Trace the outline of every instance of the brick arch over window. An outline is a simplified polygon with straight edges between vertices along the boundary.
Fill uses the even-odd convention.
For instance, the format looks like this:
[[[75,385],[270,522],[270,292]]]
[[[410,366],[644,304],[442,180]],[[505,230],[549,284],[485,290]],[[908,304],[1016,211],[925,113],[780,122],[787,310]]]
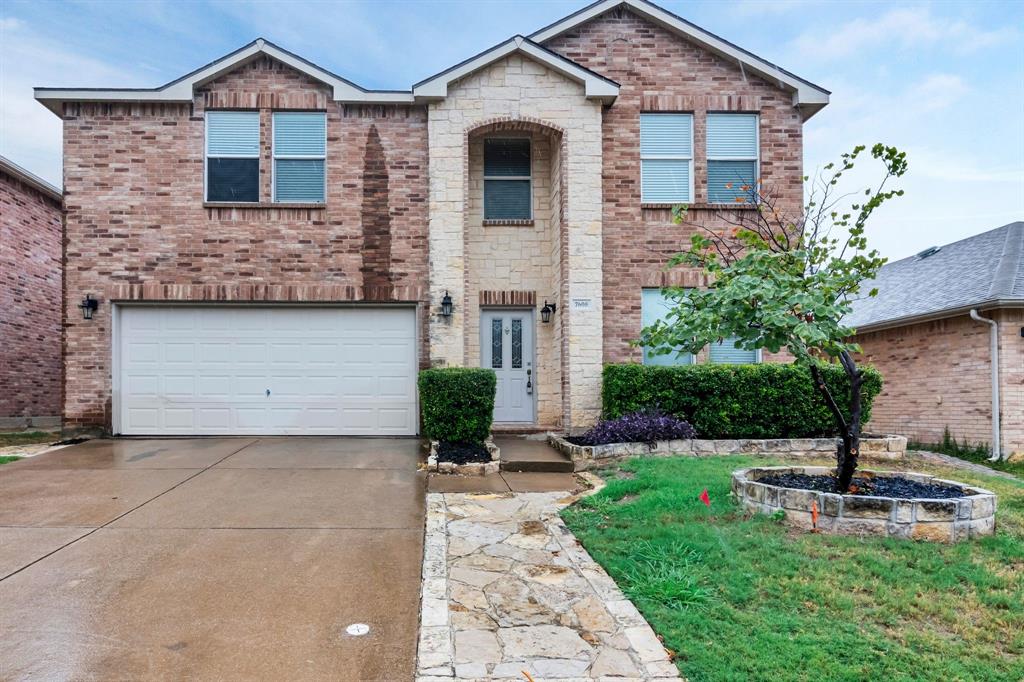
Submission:
[[[469,253],[468,237],[470,233],[468,222],[470,211],[470,139],[494,134],[509,133],[527,133],[544,136],[549,139],[552,152],[558,154],[557,175],[558,201],[557,217],[552,220],[557,227],[560,257],[557,267],[559,298],[563,304],[569,299],[567,264],[568,242],[567,205],[568,187],[567,177],[568,137],[563,127],[539,118],[504,116],[477,121],[465,128],[462,151],[463,163],[463,185],[466,189],[463,198],[463,214],[464,218],[463,243],[464,253]],[[569,335],[565,323],[565,315],[557,315],[556,319],[560,334],[559,348],[561,376],[562,423],[568,423],[569,406],[568,375]],[[512,296],[516,294],[533,294],[535,305],[544,295],[543,291],[537,299],[538,292],[487,292]],[[470,310],[470,293],[468,285],[464,290],[463,309]],[[463,321],[464,333],[469,333],[469,321],[467,317]],[[464,362],[469,363],[469,347],[464,352]],[[556,181],[553,174],[550,181],[554,187]]]

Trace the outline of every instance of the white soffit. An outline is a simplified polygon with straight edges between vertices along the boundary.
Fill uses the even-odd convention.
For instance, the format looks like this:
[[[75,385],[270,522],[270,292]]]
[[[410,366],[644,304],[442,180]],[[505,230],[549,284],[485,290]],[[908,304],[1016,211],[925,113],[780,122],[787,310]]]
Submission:
[[[530,35],[529,39],[542,44],[622,5],[649,21],[700,45],[728,61],[739,64],[741,68],[793,92],[793,103],[806,111],[807,118],[828,104],[830,92],[787,71],[717,36],[646,0],[601,0]]]
[[[586,98],[602,100],[605,104],[613,102],[618,94],[619,88],[618,84],[565,58],[522,36],[516,36],[459,64],[413,86],[413,95],[418,100],[434,100],[446,98],[450,84],[515,53],[520,53],[562,75],[584,85]]]
[[[294,54],[260,38],[240,49],[197,70],[163,86],[151,89],[104,89],[96,88],[74,89],[35,87],[35,98],[56,114],[63,115],[63,102],[120,102],[187,103],[192,101],[195,88],[211,81],[262,55],[268,56],[332,87],[334,100],[348,102],[389,103],[399,104],[414,102],[411,93],[399,91],[366,90]]]

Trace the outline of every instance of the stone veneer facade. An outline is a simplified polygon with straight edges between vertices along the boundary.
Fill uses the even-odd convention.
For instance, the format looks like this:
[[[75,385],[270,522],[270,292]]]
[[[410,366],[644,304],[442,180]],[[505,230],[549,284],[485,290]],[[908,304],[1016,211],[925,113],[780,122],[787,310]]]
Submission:
[[[431,295],[438,302],[446,291],[461,304],[450,319],[433,319],[430,330],[432,360],[439,365],[479,364],[479,298],[474,291],[532,289],[538,297],[558,301],[558,315],[549,325],[537,324],[539,423],[580,426],[594,422],[600,412],[601,336],[593,332],[602,328],[601,261],[592,256],[601,252],[602,104],[585,98],[583,86],[521,56],[512,55],[450,86],[447,98],[429,107]],[[535,225],[483,225],[479,203],[481,168],[476,151],[479,135],[493,133],[505,136],[526,132],[541,142],[533,156],[534,169],[543,180],[534,195]],[[572,298],[589,298],[593,303],[591,310],[570,310],[565,301]],[[561,400],[548,387],[550,382],[557,382]],[[558,199],[552,201],[556,184]]]
[[[64,417],[69,430],[111,429],[111,301],[415,304],[420,328],[419,367],[479,365],[479,319],[482,308],[500,306],[536,309],[537,425],[578,431],[599,417],[601,364],[640,358],[629,343],[640,331],[641,288],[669,284],[700,285],[700,274],[687,269],[662,270],[667,256],[685,243],[694,228],[672,225],[667,206],[640,204],[639,114],[644,111],[694,112],[695,222],[722,225],[718,207],[706,205],[705,119],[710,110],[760,113],[760,177],[788,210],[801,202],[802,115],[791,93],[620,7],[547,42],[548,48],[620,84],[619,98],[609,107],[585,95],[584,86],[518,50],[450,84],[445,98],[418,104],[348,104],[334,100],[330,86],[264,55],[196,88],[191,104],[66,102],[63,112],[67,229]],[[204,112],[210,109],[257,109],[261,115],[261,202],[257,205],[204,204]],[[327,194],[325,203],[284,207],[271,203],[271,113],[291,109],[327,112]],[[519,224],[485,224],[481,217],[481,141],[487,136],[529,135],[534,143],[534,220]],[[75,306],[87,291],[102,301],[95,319],[85,323]],[[538,311],[546,299],[559,307],[550,324],[541,324]],[[437,314],[446,290],[455,301],[454,315],[446,319]],[[573,299],[589,300],[589,308],[574,310]]]
[[[868,432],[900,433],[920,443],[940,443],[946,428],[959,441],[975,445],[992,443],[990,325],[973,321],[967,314],[953,317],[858,334],[856,340],[863,348],[864,358],[881,372],[884,380],[882,392],[874,400]],[[1005,455],[1024,452],[1024,338],[1020,335],[1024,325],[1024,309],[1006,308],[982,312],[999,323],[1001,448]]]
[[[60,198],[41,191],[11,172],[0,169],[0,388],[0,427],[53,426],[59,424],[61,387],[61,266],[62,208]]]

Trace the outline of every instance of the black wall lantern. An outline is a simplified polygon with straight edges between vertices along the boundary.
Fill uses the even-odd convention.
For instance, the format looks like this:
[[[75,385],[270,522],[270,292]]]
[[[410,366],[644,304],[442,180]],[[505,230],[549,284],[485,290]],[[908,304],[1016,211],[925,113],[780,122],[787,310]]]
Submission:
[[[78,307],[82,310],[83,318],[90,321],[93,317],[93,313],[99,308],[99,301],[93,298],[91,294],[87,294]]]
[[[545,301],[544,305],[541,310],[541,319],[542,323],[549,323],[551,320],[552,314],[556,309],[556,304]]]
[[[452,299],[447,289],[441,303],[441,315],[444,317],[451,317],[453,310],[453,304]]]

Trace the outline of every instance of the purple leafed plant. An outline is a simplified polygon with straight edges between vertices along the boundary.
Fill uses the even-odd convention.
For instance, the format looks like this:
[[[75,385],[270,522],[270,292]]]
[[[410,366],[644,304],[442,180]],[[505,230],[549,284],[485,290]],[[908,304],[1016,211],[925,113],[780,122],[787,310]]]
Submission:
[[[656,441],[665,440],[691,439],[696,437],[696,431],[688,422],[657,410],[645,410],[631,413],[612,420],[603,420],[579,437],[571,438],[571,442],[581,445],[597,445],[628,442],[641,442],[652,444]]]

